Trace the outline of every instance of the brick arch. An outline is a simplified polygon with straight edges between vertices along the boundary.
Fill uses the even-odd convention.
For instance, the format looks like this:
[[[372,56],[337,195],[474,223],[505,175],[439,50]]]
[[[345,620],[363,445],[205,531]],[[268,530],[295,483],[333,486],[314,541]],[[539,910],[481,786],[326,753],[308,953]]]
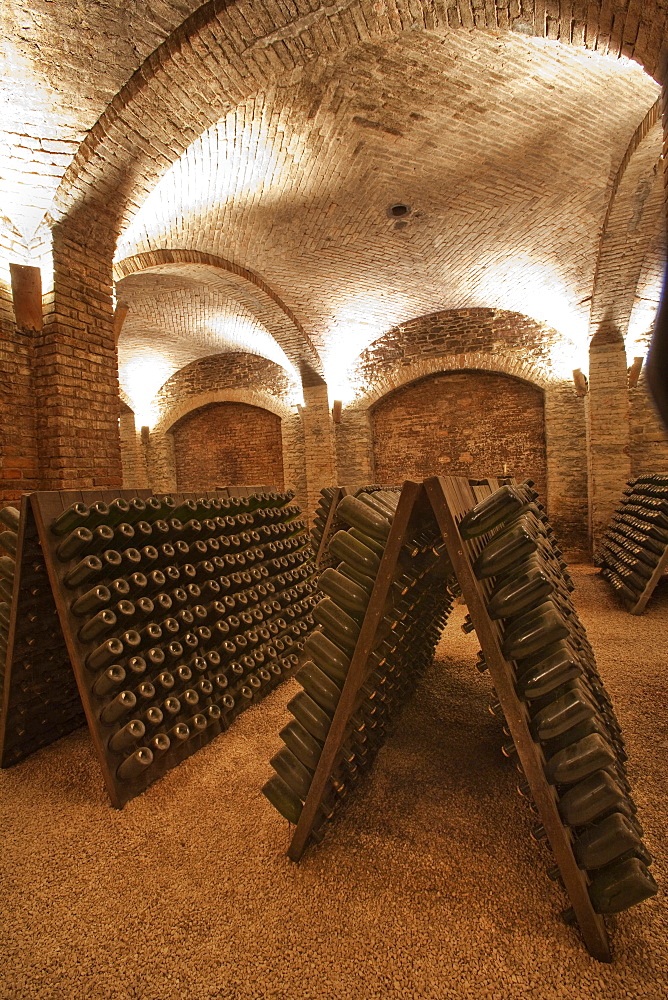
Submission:
[[[451,372],[472,371],[500,374],[529,383],[543,390],[551,385],[553,381],[540,368],[524,360],[498,354],[467,353],[458,355],[429,358],[406,365],[397,365],[394,370],[372,386],[368,391],[358,396],[352,406],[363,409],[370,409],[386,395],[421,379]]]
[[[640,14],[621,9],[612,14],[606,0],[582,6],[582,16],[574,16],[572,6],[563,18],[551,16],[559,7],[525,3],[509,8],[506,0],[498,0],[474,9],[468,0],[459,0],[449,5],[435,5],[429,0],[417,0],[409,6],[400,0],[370,6],[361,0],[325,5],[293,18],[290,7],[272,5],[270,13],[254,0],[210,0],[191,15],[145,60],[90,130],[64,176],[54,200],[53,221],[70,216],[70,221],[84,232],[90,227],[90,210],[102,215],[111,211],[114,231],[181,152],[229,109],[258,89],[327,53],[412,30],[446,31],[452,28],[506,30],[597,50],[617,58],[620,54],[639,62],[650,76],[656,74],[666,18],[659,1],[643,4]],[[193,92],[199,97],[198,84],[205,99],[193,100]],[[199,73],[206,64],[204,79]]]
[[[240,403],[268,411],[282,419],[291,417],[293,413],[289,406],[268,393],[259,390],[226,388],[213,390],[191,395],[179,401],[163,413],[153,430],[154,435],[164,434],[173,431],[175,425],[194,411],[209,406],[229,402]]]
[[[293,312],[270,286],[256,273],[222,257],[192,249],[158,249],[148,252],[140,253],[116,262],[114,266],[114,277],[118,283],[129,276],[145,272],[157,272],[178,273],[184,270],[225,275],[233,290],[240,290],[243,301],[247,299],[249,306],[285,352],[287,356],[301,374],[304,383],[309,385],[313,375],[318,381],[322,373],[322,363],[308,335]]]

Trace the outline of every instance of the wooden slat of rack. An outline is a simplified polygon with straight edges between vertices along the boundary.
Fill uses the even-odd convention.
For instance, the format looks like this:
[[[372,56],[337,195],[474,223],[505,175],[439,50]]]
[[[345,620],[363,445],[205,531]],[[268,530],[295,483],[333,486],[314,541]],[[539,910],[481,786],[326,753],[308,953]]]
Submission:
[[[668,572],[668,545],[667,545],[662,556],[660,557],[656,567],[635,604],[629,604],[628,609],[631,614],[636,616],[643,613],[649,600],[658,584],[665,573]]]
[[[571,832],[563,825],[558,811],[555,790],[547,781],[543,768],[544,758],[540,747],[534,742],[529,729],[526,709],[515,693],[511,669],[501,650],[501,632],[498,624],[488,616],[482,588],[473,571],[466,543],[459,533],[457,521],[473,505],[473,496],[467,481],[434,477],[426,481],[425,485],[474,626],[500,703],[541,820],[546,832],[567,893],[571,901],[585,944],[592,955],[600,961],[611,962],[611,953],[604,920],[593,908],[588,894],[586,876],[578,867],[573,854]]]
[[[327,515],[318,547],[315,557],[315,565],[318,569],[321,563],[322,557],[327,549],[331,532],[332,526],[336,516],[336,508],[341,499],[348,494],[346,487],[337,487],[335,492],[332,496]]]
[[[16,568],[11,608],[0,727],[0,766],[9,767],[19,762],[33,752],[74,730],[84,723],[84,714],[70,666],[64,638],[59,629],[56,608],[47,573],[47,560],[42,549],[28,496],[24,495],[21,500],[20,519],[17,539]],[[40,626],[47,631],[44,642],[36,644]],[[29,592],[31,587],[37,589],[36,595]]]
[[[294,862],[300,859],[309,841],[335,760],[344,740],[346,726],[355,707],[357,695],[365,677],[367,660],[374,646],[402,546],[406,540],[411,517],[419,497],[424,498],[423,487],[408,480],[403,487],[367,608],[339,701],[305,802],[287,854]]]

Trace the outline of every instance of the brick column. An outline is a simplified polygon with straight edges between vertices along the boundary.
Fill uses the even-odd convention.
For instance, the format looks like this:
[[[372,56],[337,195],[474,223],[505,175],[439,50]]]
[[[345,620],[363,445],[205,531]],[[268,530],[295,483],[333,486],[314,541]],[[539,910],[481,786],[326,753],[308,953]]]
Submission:
[[[289,416],[282,417],[281,423],[282,450],[284,473],[284,481],[285,489],[295,489],[295,501],[305,511],[307,502],[307,491],[304,446],[304,433],[301,415],[297,412]]]
[[[305,405],[302,411],[303,423],[308,515],[312,518],[321,487],[335,485],[337,478],[334,427],[330,412],[326,383],[322,383],[303,387]]]
[[[177,490],[175,452],[173,435],[168,432],[152,431],[144,445],[149,488],[156,492],[171,492]]]
[[[37,448],[34,391],[32,373],[32,359],[34,343],[41,325],[41,300],[39,304],[40,315],[35,322],[30,320],[30,310],[22,307],[19,299],[21,292],[16,282],[13,290],[2,282],[0,286],[0,369],[3,374],[0,396],[0,506],[10,503],[15,504],[22,492],[36,490],[40,487]],[[38,272],[37,268],[21,267],[15,270],[12,266],[12,283],[19,272]]]
[[[587,423],[589,482],[589,523],[592,546],[594,553],[617,505],[626,480],[631,476],[627,361],[622,334],[618,328],[604,323],[599,328],[591,340],[589,356],[589,389],[587,397]]]
[[[120,430],[123,488],[143,489],[148,488],[148,475],[146,465],[145,450],[140,433],[135,424],[135,415],[131,409],[121,404],[119,425]]]
[[[71,222],[54,227],[53,236],[54,287],[45,297],[45,323],[34,350],[34,377],[41,476],[43,487],[48,489],[120,487],[122,482],[119,430],[119,394],[117,360],[113,330],[112,281],[113,233],[89,217],[78,231]]]
[[[583,397],[577,395],[572,382],[561,382],[548,387],[545,392],[545,420],[547,475],[546,506],[561,547],[569,561],[583,561],[589,559],[590,551],[588,532],[588,497],[585,410]]]
[[[343,409],[340,423],[335,425],[336,439],[338,484],[369,484],[375,481],[373,459],[373,440],[369,408],[349,407]]]

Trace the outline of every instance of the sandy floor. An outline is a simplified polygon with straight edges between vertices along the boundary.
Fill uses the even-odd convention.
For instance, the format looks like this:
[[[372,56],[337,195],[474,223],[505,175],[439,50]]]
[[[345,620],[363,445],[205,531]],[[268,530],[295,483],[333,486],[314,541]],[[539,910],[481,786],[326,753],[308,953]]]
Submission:
[[[668,904],[664,893],[611,921],[615,958],[613,966],[602,966],[587,956],[576,933],[557,920],[566,900],[544,874],[548,853],[529,838],[530,814],[515,792],[515,772],[500,752],[500,722],[487,713],[489,681],[473,668],[478,641],[457,628],[464,611],[459,607],[441,642],[435,662],[393,736],[380,754],[372,777],[330,829],[324,842],[295,867],[285,856],[290,829],[258,791],[271,772],[267,761],[281,744],[276,733],[288,718],[284,705],[299,687],[293,680],[243,716],[232,729],[119,812],[109,807],[87,731],[80,731],[0,775],[0,826],[3,843],[0,996],[4,1000],[228,1000],[335,1000],[386,998],[485,998],[503,1000],[668,998]],[[630,771],[657,879],[665,887],[668,741],[668,587],[653,600],[644,616],[634,619],[616,606],[604,583],[587,568],[578,569],[576,598],[627,737]]]

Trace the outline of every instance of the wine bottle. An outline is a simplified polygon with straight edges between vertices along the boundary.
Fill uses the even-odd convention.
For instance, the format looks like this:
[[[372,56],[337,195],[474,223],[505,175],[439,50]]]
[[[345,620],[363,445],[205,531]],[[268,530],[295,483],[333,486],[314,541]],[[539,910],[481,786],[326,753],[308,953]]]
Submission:
[[[569,635],[569,630],[563,618],[555,608],[551,607],[540,613],[535,615],[531,623],[527,623],[522,627],[512,629],[505,633],[502,645],[502,651],[507,658],[513,660],[521,659],[530,655]]]
[[[465,514],[459,524],[459,532],[464,539],[477,537],[490,531],[511,515],[519,510],[526,502],[526,497],[514,486],[503,486],[479,502]]]
[[[373,510],[356,497],[346,496],[340,502],[337,508],[337,516],[347,524],[380,541],[385,541],[389,535],[390,527],[390,521],[383,515]]]
[[[380,557],[369,547],[348,532],[342,530],[335,533],[329,544],[329,552],[337,559],[343,561],[362,574],[375,579],[380,563]]]
[[[20,511],[12,506],[6,506],[1,508],[0,509],[0,523],[4,524],[9,530],[15,533],[18,533],[20,521]]]
[[[83,642],[90,642],[99,640],[105,634],[111,631],[117,625],[117,617],[111,610],[101,610],[78,629],[78,637]]]
[[[542,741],[556,738],[574,726],[593,717],[595,713],[593,706],[586,698],[581,690],[571,690],[555,700],[549,705],[539,711],[532,720],[531,727],[534,738]]]
[[[107,640],[90,653],[87,657],[85,662],[88,669],[94,671],[105,669],[124,655],[124,647],[122,642],[116,638],[112,638]]]
[[[17,535],[15,531],[9,530],[0,531],[0,547],[4,548],[8,555],[14,558],[16,554],[17,544]]]
[[[286,745],[270,759],[270,763],[279,776],[299,799],[306,800],[312,779],[311,773],[292,752]]]
[[[124,781],[131,781],[139,779],[145,772],[148,766],[152,764],[154,759],[152,750],[147,747],[140,747],[131,755],[122,762],[117,769],[116,774],[119,780]]]
[[[95,695],[101,698],[107,697],[110,693],[118,688],[126,680],[126,672],[121,665],[113,665],[97,678],[93,685],[92,689]]]
[[[298,672],[297,679],[311,699],[332,718],[341,695],[341,688],[326,674],[311,661],[307,661]]]
[[[313,738],[323,743],[327,736],[331,723],[330,717],[305,692],[300,692],[288,702],[287,708],[297,720]]]
[[[296,825],[299,820],[303,806],[299,798],[282,779],[276,774],[269,779],[262,788],[262,792],[274,808],[291,823]]]
[[[142,722],[138,719],[131,720],[109,738],[107,745],[110,751],[117,753],[121,753],[127,750],[140,739],[145,735],[145,728]]]
[[[644,863],[639,858],[630,858],[624,861],[613,864],[597,873],[588,889],[595,912],[605,914],[617,913],[636,905],[656,894],[658,890],[657,884]]]
[[[615,756],[609,744],[599,734],[594,733],[562,749],[548,759],[546,766],[546,774],[550,782],[557,784],[573,784],[592,774],[596,771],[604,769],[615,764]]]
[[[82,617],[90,614],[94,614],[111,603],[112,599],[111,593],[108,587],[99,585],[94,587],[73,601],[70,606],[71,612],[78,617]]]
[[[120,692],[113,700],[103,707],[99,714],[100,721],[107,725],[113,725],[125,714],[132,710],[136,707],[137,701],[135,694],[132,691],[126,690]]]
[[[324,570],[319,579],[320,589],[327,595],[340,607],[353,618],[360,619],[364,616],[368,602],[369,596],[363,588],[331,567]]]
[[[304,643],[304,651],[305,655],[312,658],[320,669],[335,681],[339,686],[343,685],[351,661],[322,631],[313,631]]]
[[[568,788],[560,797],[557,807],[564,822],[573,827],[582,827],[612,812],[623,812],[629,816],[632,810],[622,789],[607,771],[599,770]]]
[[[311,736],[299,722],[292,720],[278,733],[285,744],[307,769],[315,771],[322,749],[321,744]]]
[[[601,868],[617,860],[623,855],[633,851],[643,849],[642,843],[631,823],[623,813],[617,811],[587,828],[574,842],[573,851],[579,867],[589,870]]]
[[[487,606],[490,617],[494,619],[507,618],[524,613],[542,603],[548,595],[554,591],[554,584],[542,568],[533,568],[528,572],[524,572],[515,576],[509,581],[495,587],[489,597]]]
[[[569,681],[574,680],[582,674],[582,668],[567,643],[561,641],[545,650],[545,655],[524,670],[525,660],[517,660],[518,675],[517,688],[518,695],[528,701],[543,697]]]
[[[67,534],[79,526],[85,525],[89,515],[89,510],[87,506],[80,502],[75,502],[69,507],[54,519],[51,525],[51,530],[53,534],[60,536]]]

